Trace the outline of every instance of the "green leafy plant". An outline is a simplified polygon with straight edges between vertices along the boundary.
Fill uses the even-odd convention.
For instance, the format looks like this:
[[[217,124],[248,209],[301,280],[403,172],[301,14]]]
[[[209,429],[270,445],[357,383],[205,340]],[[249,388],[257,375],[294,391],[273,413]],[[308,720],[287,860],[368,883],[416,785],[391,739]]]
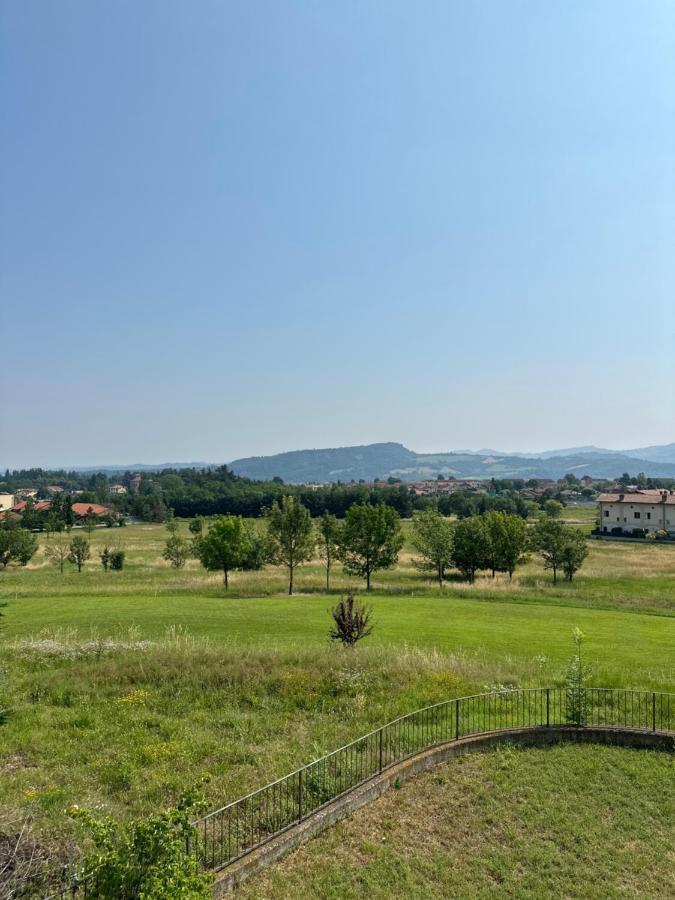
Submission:
[[[125,555],[125,551],[119,548],[111,550],[109,558],[109,564],[111,569],[115,571],[120,571],[124,568]]]
[[[106,543],[99,552],[99,556],[103,569],[107,572],[110,566],[110,561],[111,547]]]
[[[190,555],[190,544],[186,539],[177,534],[175,531],[170,531],[170,535],[166,542],[162,557],[169,562],[173,568],[179,569],[183,567]]]
[[[87,883],[88,895],[103,900],[206,900],[211,897],[211,876],[199,869],[196,860],[185,853],[186,842],[192,831],[190,821],[195,811],[202,803],[190,795],[182,799],[178,805],[159,814],[141,819],[135,819],[122,827],[109,817],[98,819],[79,807],[71,807],[70,814],[84,823],[89,830],[96,850],[85,860],[83,871],[88,872]]]
[[[575,628],[573,635],[575,651],[568,664],[565,681],[566,693],[566,722],[582,727],[587,724],[590,712],[590,705],[586,690],[586,682],[590,673],[590,668],[583,663],[582,656],[582,645],[585,636],[579,628]]]

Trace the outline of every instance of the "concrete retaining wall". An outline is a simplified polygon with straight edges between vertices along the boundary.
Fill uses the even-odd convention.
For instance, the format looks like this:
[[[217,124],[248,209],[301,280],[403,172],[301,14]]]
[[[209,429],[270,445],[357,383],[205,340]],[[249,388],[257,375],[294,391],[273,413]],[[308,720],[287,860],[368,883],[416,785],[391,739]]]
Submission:
[[[675,751],[675,735],[618,728],[553,726],[538,726],[477,735],[438,745],[392,766],[346,794],[338,798],[218,873],[214,887],[214,898],[221,898],[245,880],[278,860],[290,851],[367,803],[379,797],[397,781],[401,782],[449,759],[467,753],[487,750],[502,744],[513,743],[523,746],[546,746],[564,742],[585,743],[598,743],[618,746]]]

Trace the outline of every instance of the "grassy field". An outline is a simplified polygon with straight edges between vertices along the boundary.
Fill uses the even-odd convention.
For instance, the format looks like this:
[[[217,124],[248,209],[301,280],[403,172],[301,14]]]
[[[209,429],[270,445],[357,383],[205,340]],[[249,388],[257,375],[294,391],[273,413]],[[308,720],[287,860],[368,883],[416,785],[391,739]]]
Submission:
[[[85,837],[64,811],[71,802],[123,818],[170,804],[186,786],[209,774],[205,791],[210,805],[218,805],[268,781],[395,716],[431,702],[504,685],[559,685],[571,650],[571,631],[578,625],[587,635],[585,655],[593,667],[593,684],[675,690],[675,547],[593,542],[580,578],[556,586],[534,558],[513,577],[479,578],[474,586],[452,579],[442,591],[413,565],[408,545],[397,570],[378,573],[371,598],[377,628],[368,642],[351,653],[328,645],[329,608],[339,593],[360,584],[336,570],[330,597],[322,589],[324,574],[318,560],[299,571],[297,597],[285,597],[285,573],[278,569],[235,575],[227,595],[220,578],[203,572],[194,561],[175,572],[160,558],[166,531],[159,525],[94,531],[92,558],[80,575],[70,567],[62,575],[44,560],[43,548],[27,568],[1,571],[0,699],[0,832],[24,825],[61,862]],[[97,549],[110,538],[123,542],[128,561],[123,573],[104,573],[97,560]]]
[[[672,755],[594,746],[571,746],[546,749],[504,749],[454,760],[401,786],[332,828],[247,885],[238,896],[279,900],[306,897],[346,900],[353,898],[477,898],[498,897],[599,899],[624,897],[669,898],[675,896],[673,849],[675,813],[675,772]]]

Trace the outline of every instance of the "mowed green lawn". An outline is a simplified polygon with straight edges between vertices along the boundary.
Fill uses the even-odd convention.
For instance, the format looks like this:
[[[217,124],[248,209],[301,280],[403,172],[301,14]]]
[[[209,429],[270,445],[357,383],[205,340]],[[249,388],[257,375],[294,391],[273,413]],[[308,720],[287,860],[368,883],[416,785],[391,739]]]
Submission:
[[[661,689],[675,688],[675,618],[618,611],[460,599],[452,597],[411,597],[389,596],[375,592],[369,600],[376,626],[370,644],[435,648],[442,651],[478,653],[488,658],[508,656],[528,662],[534,657],[542,657],[542,663],[560,664],[570,655],[571,635],[576,626],[587,635],[586,654],[595,667],[597,683]],[[135,596],[59,598],[27,597],[10,604],[5,611],[8,638],[47,629],[51,631],[76,627],[82,635],[124,635],[132,625],[143,638],[160,638],[169,626],[184,628],[191,634],[234,645],[319,647],[327,644],[331,598],[323,596],[275,597],[248,599],[165,593]]]
[[[405,548],[398,568],[377,573],[370,597],[376,627],[370,643],[382,646],[410,646],[530,661],[536,657],[557,667],[569,656],[571,631],[578,626],[587,634],[587,654],[594,664],[598,682],[667,689],[675,686],[675,547],[590,542],[590,556],[577,580],[555,585],[536,557],[520,569],[511,583],[506,576],[479,577],[474,586],[453,578],[442,590],[414,566],[409,546]],[[296,597],[285,596],[286,577],[283,570],[271,566],[260,572],[234,574],[230,591],[225,592],[220,576],[204,572],[194,560],[177,572],[160,558],[167,531],[161,526],[140,525],[119,529],[97,529],[92,536],[92,557],[81,574],[69,565],[63,575],[45,561],[42,550],[27,569],[12,567],[0,575],[3,632],[6,641],[67,630],[83,637],[125,634],[131,627],[143,638],[160,639],[169,627],[185,628],[190,634],[233,645],[322,647],[326,644],[330,609],[339,593],[362,585],[335,568],[330,596],[325,594],[324,572],[318,560],[299,569]],[[97,558],[100,545],[109,540],[120,540],[127,551],[127,565],[123,573],[103,572]]]
[[[239,894],[242,898],[276,900],[317,897],[333,900],[404,898],[477,898],[500,897],[602,900],[609,898],[672,898],[675,894],[673,846],[675,839],[675,772],[672,754],[592,746],[563,746],[546,749],[504,749],[453,760],[404,784],[332,828],[244,886]]]

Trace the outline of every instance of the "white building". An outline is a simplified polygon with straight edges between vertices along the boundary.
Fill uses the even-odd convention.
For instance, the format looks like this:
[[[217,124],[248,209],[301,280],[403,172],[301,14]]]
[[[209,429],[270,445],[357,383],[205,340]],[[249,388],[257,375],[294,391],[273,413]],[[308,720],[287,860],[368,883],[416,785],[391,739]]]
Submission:
[[[624,493],[601,493],[598,498],[600,517],[600,532],[608,534],[624,533],[630,536],[635,529],[652,532],[663,531],[675,537],[675,492],[661,489],[651,490],[631,490]]]
[[[15,504],[15,498],[13,494],[6,492],[0,492],[0,511],[5,511],[11,509]]]

